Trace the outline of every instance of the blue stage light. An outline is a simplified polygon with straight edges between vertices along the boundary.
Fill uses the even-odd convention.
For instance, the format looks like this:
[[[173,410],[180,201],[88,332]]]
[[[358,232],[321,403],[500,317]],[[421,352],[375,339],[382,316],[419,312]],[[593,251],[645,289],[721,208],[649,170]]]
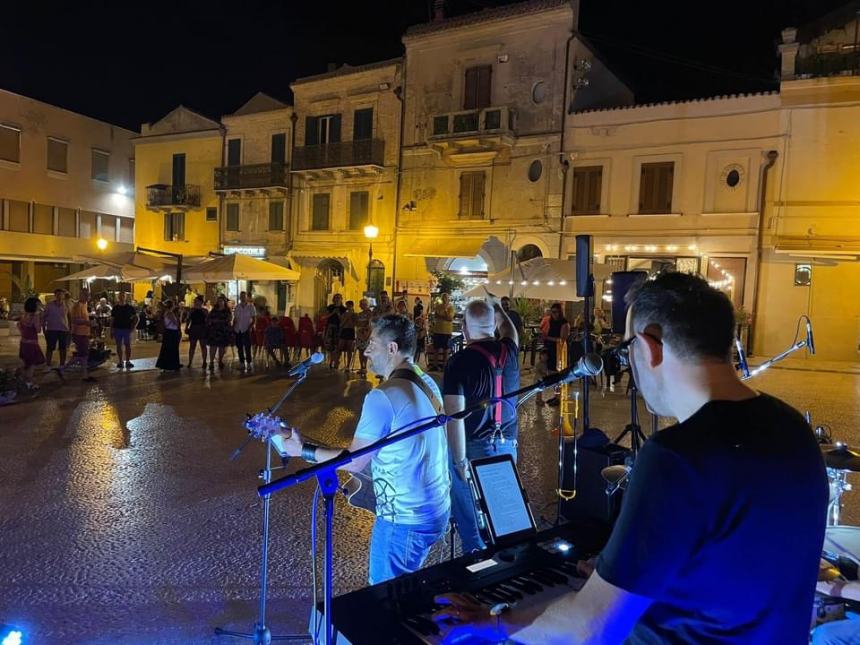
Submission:
[[[20,630],[8,625],[0,625],[0,637],[2,637],[2,641],[0,641],[0,645],[23,645],[24,642],[23,637],[23,632]]]

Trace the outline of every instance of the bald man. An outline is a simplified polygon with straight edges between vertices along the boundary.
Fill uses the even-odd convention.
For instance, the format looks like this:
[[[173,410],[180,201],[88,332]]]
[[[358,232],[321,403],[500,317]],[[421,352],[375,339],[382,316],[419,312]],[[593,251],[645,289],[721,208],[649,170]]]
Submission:
[[[490,397],[519,389],[518,338],[516,328],[497,300],[474,300],[465,307],[463,332],[467,346],[451,358],[444,370],[443,391],[446,414],[451,415]],[[485,545],[480,535],[475,508],[468,482],[470,460],[500,454],[511,454],[516,461],[517,453],[517,412],[508,405],[499,404],[469,416],[464,420],[452,420],[447,425],[449,452],[451,456],[452,504],[452,515],[460,535],[465,553],[484,549]],[[502,392],[495,392],[496,366],[502,366]]]

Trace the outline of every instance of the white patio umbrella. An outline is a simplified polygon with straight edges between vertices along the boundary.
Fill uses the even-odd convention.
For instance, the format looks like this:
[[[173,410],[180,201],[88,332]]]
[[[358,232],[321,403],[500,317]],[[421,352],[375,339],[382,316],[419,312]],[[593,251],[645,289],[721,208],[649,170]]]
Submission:
[[[261,260],[241,254],[232,254],[207,260],[183,272],[183,282],[225,282],[233,280],[243,280],[262,281],[267,280],[298,281],[300,277],[299,272],[268,261]]]
[[[152,274],[152,272],[143,268],[130,265],[118,266],[113,266],[101,264],[87,268],[64,277],[56,279],[56,281],[73,281],[80,280],[101,279],[114,280],[120,282],[127,282],[150,281],[158,276]]]
[[[146,270],[151,274],[163,275],[176,272],[176,260],[172,258],[161,257],[136,251],[129,251],[77,257],[81,261],[116,267],[130,266]]]
[[[575,262],[571,260],[538,257],[520,263],[509,269],[489,275],[484,284],[480,284],[462,293],[466,297],[482,297],[488,292],[500,297],[505,295],[543,300],[578,301],[583,299],[576,295],[576,269]],[[596,280],[608,278],[612,271],[608,265],[595,263],[591,268]]]

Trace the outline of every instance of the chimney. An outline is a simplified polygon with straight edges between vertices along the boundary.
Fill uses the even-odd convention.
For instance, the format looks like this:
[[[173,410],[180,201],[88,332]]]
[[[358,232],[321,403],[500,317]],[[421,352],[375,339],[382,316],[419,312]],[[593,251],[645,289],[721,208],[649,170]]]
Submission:
[[[445,19],[444,0],[433,0],[433,11],[432,22],[439,22]]]
[[[797,33],[797,28],[790,27],[782,30],[781,34],[782,38],[782,43],[778,48],[781,58],[781,81],[792,80],[796,77],[796,61],[799,51],[800,44],[796,41]]]

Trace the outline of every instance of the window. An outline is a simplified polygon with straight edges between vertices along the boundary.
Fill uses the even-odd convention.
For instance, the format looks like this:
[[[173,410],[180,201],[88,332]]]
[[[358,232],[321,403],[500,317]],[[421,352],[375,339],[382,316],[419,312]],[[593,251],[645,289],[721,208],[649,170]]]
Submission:
[[[341,114],[306,117],[305,145],[308,146],[340,142],[341,138]]]
[[[311,230],[316,231],[324,231],[329,230],[330,200],[330,194],[326,193],[322,193],[313,195],[312,210],[312,215]]]
[[[542,162],[539,160],[534,160],[530,165],[528,171],[528,177],[529,181],[533,182],[537,182],[540,178],[542,174]]]
[[[206,213],[205,217],[206,221],[217,221],[217,207],[206,207]]]
[[[7,204],[8,230],[19,232],[29,232],[30,228],[30,206],[29,202],[14,200],[7,200]]]
[[[68,146],[67,142],[49,137],[47,140],[47,169],[53,171],[63,173],[67,173],[67,158]]]
[[[463,172],[460,177],[460,207],[459,216],[463,218],[484,218],[484,210],[483,206],[484,202],[485,175],[484,172]]]
[[[69,237],[77,237],[77,214],[75,209],[59,207],[57,210],[57,235]]]
[[[640,172],[640,183],[639,214],[667,214],[672,212],[672,202],[674,162],[660,162],[656,163],[643,163]]]
[[[373,119],[373,108],[367,108],[363,109],[355,110],[354,115],[353,140],[355,141],[372,139]]]
[[[286,162],[286,133],[279,133],[277,134],[273,134],[271,138],[271,162],[274,163],[282,164]]]
[[[602,176],[602,166],[587,166],[585,167],[575,167],[573,175],[573,199],[572,210],[573,214],[600,214],[601,204]]]
[[[491,80],[492,66],[486,65],[466,69],[465,76],[464,101],[464,109],[482,109],[491,106]]]
[[[176,213],[164,213],[164,237],[165,241],[182,241],[185,239],[184,235],[185,213],[180,212]]]
[[[349,230],[362,230],[364,226],[368,221],[369,201],[369,193],[365,191],[350,192],[349,217]]]
[[[79,213],[78,222],[78,237],[85,239],[97,238],[97,213],[94,212],[81,210]]]
[[[241,165],[241,139],[234,138],[232,139],[228,139],[227,144],[227,166],[237,166]]]
[[[102,214],[100,217],[99,236],[110,241],[115,241],[117,237],[117,217],[112,215]]]
[[[710,257],[707,265],[706,276],[710,285],[724,292],[738,309],[743,305],[747,259],[735,257]]]
[[[273,231],[284,231],[284,201],[271,201],[269,204],[269,221],[268,230]]]
[[[228,203],[226,206],[226,225],[225,227],[227,231],[239,231],[239,209],[240,207],[238,203]]]
[[[100,150],[92,149],[91,154],[91,178],[98,181],[107,182],[109,181],[109,166],[110,154]]]
[[[739,171],[736,169],[732,169],[727,173],[726,178],[726,182],[727,186],[731,188],[735,188],[739,184],[741,179]]]
[[[21,132],[19,129],[6,125],[0,125],[0,159],[7,161],[18,163],[20,162],[20,140]]]
[[[122,217],[118,220],[119,233],[118,231],[118,242],[123,243],[134,243],[134,218]]]
[[[547,92],[546,83],[543,81],[538,81],[533,85],[532,92],[532,100],[534,103],[539,105],[545,101],[547,97]]]
[[[49,205],[35,203],[33,206],[33,232],[36,233],[49,235],[53,234],[54,220],[54,208]]]

